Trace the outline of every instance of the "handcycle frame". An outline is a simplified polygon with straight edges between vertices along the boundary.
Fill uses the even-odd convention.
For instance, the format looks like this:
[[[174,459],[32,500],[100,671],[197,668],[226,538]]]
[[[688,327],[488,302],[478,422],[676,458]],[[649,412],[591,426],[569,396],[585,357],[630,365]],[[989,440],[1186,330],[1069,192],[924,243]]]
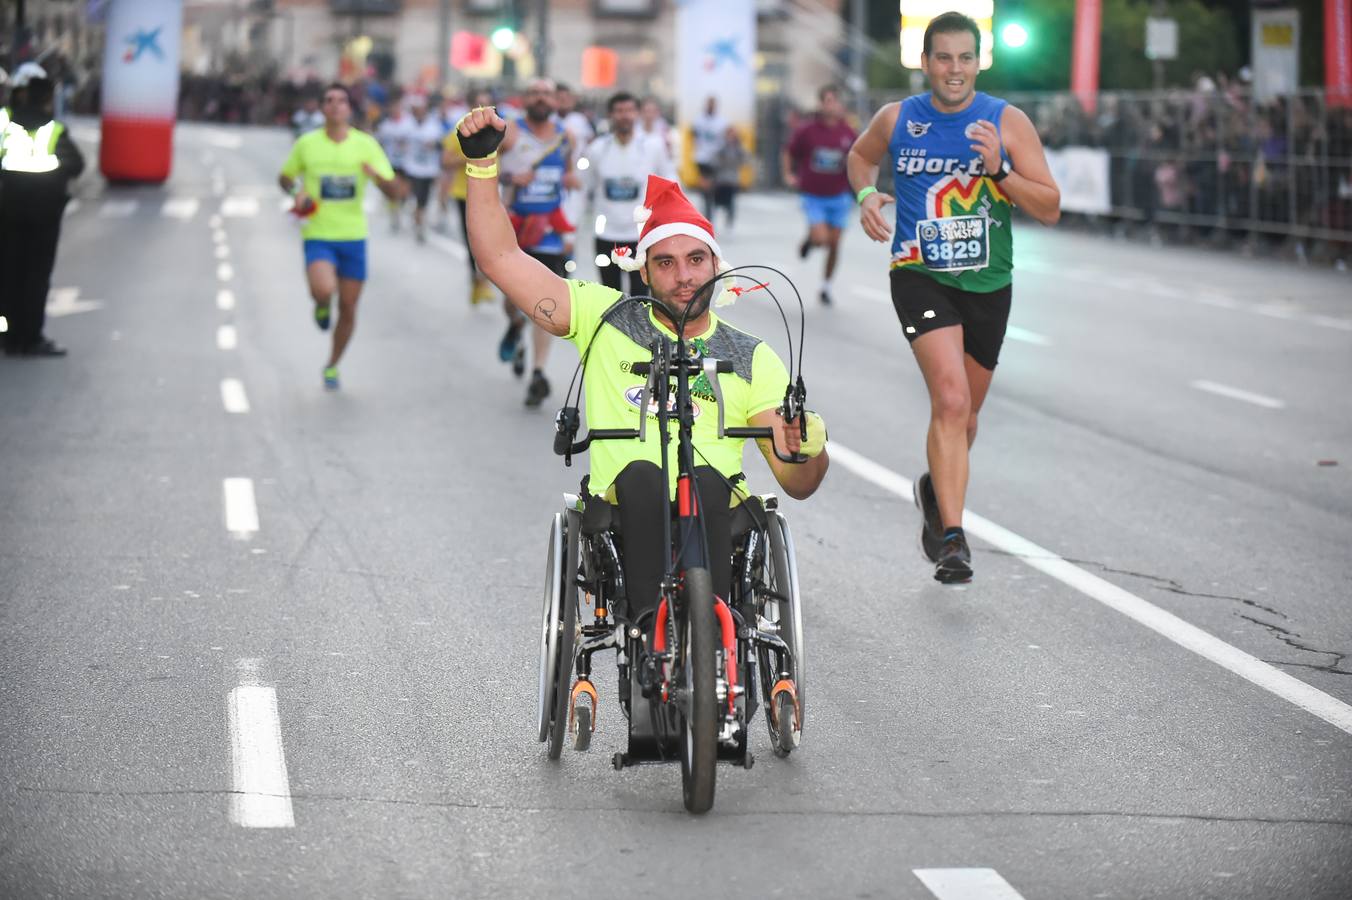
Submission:
[[[755,760],[747,747],[747,729],[757,707],[756,686],[769,707],[765,717],[776,754],[786,755],[799,745],[804,717],[802,624],[792,537],[773,496],[747,499],[742,506],[753,521],[735,548],[732,597],[713,597],[709,576],[709,552],[695,471],[694,414],[689,379],[705,374],[716,398],[719,437],[771,439],[774,454],[785,462],[804,462],[805,456],[780,454],[771,428],[727,428],[718,374],[732,371],[731,363],[701,356],[684,338],[685,315],[665,311],[678,326],[675,341],[663,337],[650,343],[651,360],[633,364],[634,373],[646,376],[642,403],[652,400],[659,434],[662,484],[670,484],[671,442],[675,438],[676,498],[663,489],[663,545],[671,549],[652,619],[631,620],[619,551],[605,500],[566,494],[564,511],[555,516],[550,553],[563,553],[561,589],[547,595],[542,651],[540,741],[549,740],[549,756],[557,759],[567,733],[578,750],[587,748],[595,722],[597,695],[591,681],[591,657],[601,650],[616,650],[621,684],[621,701],[629,720],[629,748],[613,757],[615,768],[681,759],[686,808],[701,813],[712,806],[716,760],[750,767]],[[554,450],[568,462],[596,440],[645,440],[648,412],[641,409],[638,429],[595,429],[575,441],[581,418],[575,406],[559,412]],[[789,420],[797,418],[806,438],[802,376],[788,386],[781,412]],[[592,601],[592,622],[578,622],[578,588]],[[557,642],[551,644],[550,621],[557,621]],[[659,302],[651,298],[623,298],[620,302]],[[650,715],[634,714],[645,705]]]

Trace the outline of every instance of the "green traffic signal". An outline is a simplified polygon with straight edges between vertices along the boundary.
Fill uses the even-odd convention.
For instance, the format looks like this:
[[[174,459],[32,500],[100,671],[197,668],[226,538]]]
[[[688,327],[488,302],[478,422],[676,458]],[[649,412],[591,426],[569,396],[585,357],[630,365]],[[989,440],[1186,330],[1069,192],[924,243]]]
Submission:
[[[1005,25],[1001,31],[1001,41],[1007,47],[1014,49],[1022,48],[1028,43],[1030,35],[1027,29],[1021,24],[1014,21]]]
[[[505,52],[513,46],[516,34],[514,29],[509,26],[504,25],[497,28],[491,33],[490,40],[494,47],[500,51]]]

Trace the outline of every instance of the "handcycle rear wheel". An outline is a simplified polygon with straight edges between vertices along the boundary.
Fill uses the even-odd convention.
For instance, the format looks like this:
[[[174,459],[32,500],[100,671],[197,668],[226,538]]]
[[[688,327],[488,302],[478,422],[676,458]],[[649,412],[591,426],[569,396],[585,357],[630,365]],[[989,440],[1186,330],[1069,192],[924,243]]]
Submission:
[[[680,615],[685,623],[678,622],[679,643],[676,670],[680,678],[680,689],[685,690],[685,711],[682,717],[681,754],[683,796],[685,808],[691,813],[705,813],[714,803],[717,756],[718,704],[716,693],[716,649],[719,645],[710,572],[700,567],[685,571],[683,582],[684,603]]]
[[[580,521],[580,516],[575,510],[568,510],[560,517],[564,532],[562,543],[564,555],[560,581],[556,664],[554,668],[551,716],[548,735],[548,755],[550,759],[559,760],[567,736],[569,709],[574,658],[574,649],[578,617],[578,596],[577,579]]]
[[[805,721],[805,658],[801,605],[792,537],[787,521],[777,513],[768,518],[769,550],[766,566],[770,589],[786,599],[774,601],[779,629],[779,636],[790,650],[787,659],[782,653],[762,651],[760,660],[763,683],[763,696],[767,707],[765,716],[772,747],[777,756],[786,756],[799,746]],[[789,733],[783,733],[781,725],[785,720],[778,713],[777,698],[781,703],[785,695],[775,696],[773,689],[784,672],[792,680],[797,700],[797,716],[788,718]]]

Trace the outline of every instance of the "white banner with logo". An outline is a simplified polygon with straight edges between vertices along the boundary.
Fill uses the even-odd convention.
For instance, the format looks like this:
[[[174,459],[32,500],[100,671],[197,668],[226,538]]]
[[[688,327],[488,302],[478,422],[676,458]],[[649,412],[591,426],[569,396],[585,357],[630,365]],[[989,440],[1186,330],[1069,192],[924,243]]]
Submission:
[[[1098,148],[1072,146],[1059,149],[1046,149],[1046,156],[1051,173],[1060,191],[1061,211],[1091,214],[1106,214],[1111,211],[1110,160],[1108,151]]]
[[[1295,91],[1299,85],[1300,13],[1294,9],[1253,9],[1252,14],[1252,46],[1253,96],[1256,101],[1263,102]]]
[[[737,128],[749,153],[752,149],[755,114],[755,57],[757,48],[755,0],[678,0],[676,14],[678,124],[683,138],[681,174],[689,184],[695,180],[690,126],[704,113],[708,98],[713,97],[717,104],[717,113],[729,124]]]
[[[107,13],[106,41],[103,72],[102,109],[105,116],[173,121],[176,117],[179,82],[180,43],[182,27],[182,0],[112,0]]]

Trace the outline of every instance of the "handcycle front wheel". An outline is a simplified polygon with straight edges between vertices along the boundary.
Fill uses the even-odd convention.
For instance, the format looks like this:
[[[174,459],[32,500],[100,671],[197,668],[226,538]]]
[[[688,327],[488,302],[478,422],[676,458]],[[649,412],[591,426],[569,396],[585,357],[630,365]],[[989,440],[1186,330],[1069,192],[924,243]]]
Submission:
[[[717,758],[718,705],[716,693],[716,649],[719,645],[711,577],[705,568],[693,568],[685,572],[683,580],[683,601],[676,629],[679,642],[676,663],[685,699],[681,725],[681,763],[684,806],[690,813],[703,813],[712,808],[714,800]]]

